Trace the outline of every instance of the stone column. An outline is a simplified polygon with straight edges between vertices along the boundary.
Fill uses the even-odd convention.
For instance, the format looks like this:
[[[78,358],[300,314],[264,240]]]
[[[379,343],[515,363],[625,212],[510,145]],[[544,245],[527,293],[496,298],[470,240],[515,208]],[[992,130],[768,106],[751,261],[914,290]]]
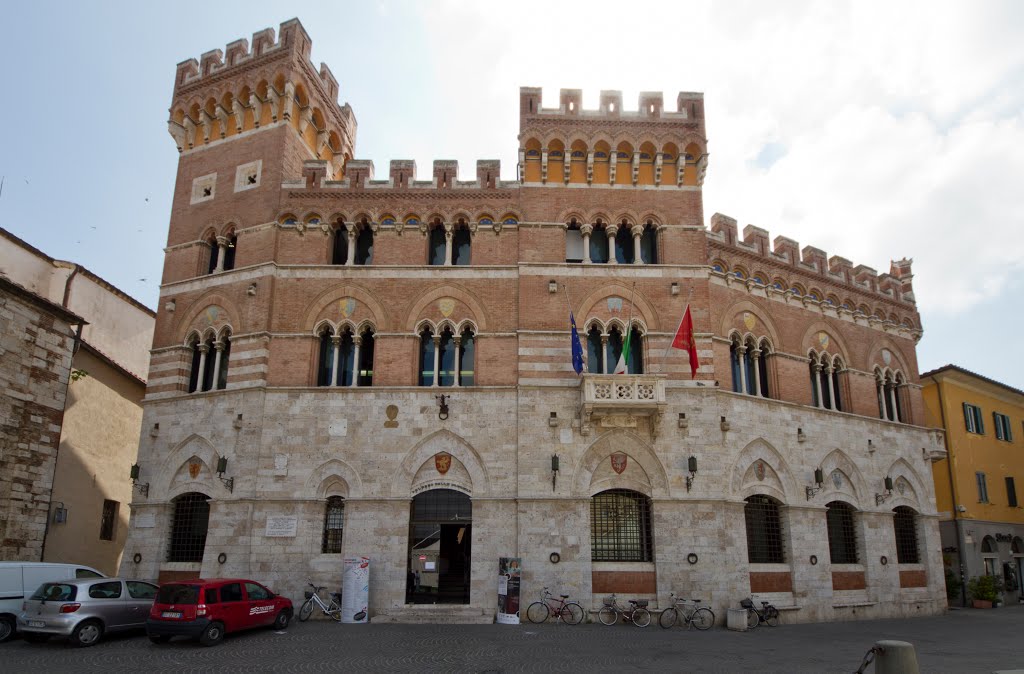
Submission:
[[[223,341],[218,340],[214,344],[215,354],[213,370],[213,379],[211,385],[211,390],[215,390],[219,381],[219,377],[222,355],[223,350],[225,345]]]
[[[461,336],[459,335],[454,336],[455,352],[454,371],[453,386],[458,387],[460,384],[460,352]]]
[[[747,348],[746,346],[741,344],[741,345],[737,347],[737,355],[739,363],[740,381],[740,392],[746,395],[747,391],[746,368],[745,356]]]
[[[634,251],[634,264],[642,264],[641,247],[641,239],[643,232],[643,225],[638,225],[631,228],[631,233],[633,237]]]
[[[602,334],[601,339],[602,351],[601,349],[602,363],[602,371],[604,375],[609,373],[609,361],[607,349],[608,343],[608,334]]]
[[[360,356],[361,336],[356,334],[353,339],[354,346],[353,353],[352,378],[351,387],[358,387],[359,366]]]
[[[217,252],[216,250],[217,260],[215,269],[215,273],[224,271],[224,267],[226,251],[229,242],[226,237],[218,236],[216,238]]]
[[[830,405],[829,409],[837,410],[835,403],[835,394],[833,378],[833,374],[834,370],[833,365],[829,364],[825,370],[828,386],[828,391],[830,395],[830,399],[829,401]]]
[[[886,414],[884,399],[884,381],[876,376],[876,394],[879,406],[879,415],[881,419],[885,419],[887,415]]]
[[[583,240],[584,253],[583,260],[583,264],[591,264],[592,262],[590,251],[590,239],[593,228],[592,225],[585,224],[580,227]]]
[[[815,362],[813,365],[813,384],[817,399],[817,407],[824,408],[824,404],[820,382],[820,374],[822,370],[822,364]]]
[[[761,396],[761,388],[759,362],[761,354],[761,350],[756,348],[751,350],[752,372],[753,372],[754,396]]]
[[[433,384],[434,388],[439,386],[439,372],[440,350],[440,343],[441,337],[439,334],[433,336],[434,348],[434,361]]]
[[[200,353],[200,359],[198,368],[197,391],[204,391],[205,370],[206,358],[209,348],[209,344],[201,343],[198,348]]]
[[[615,252],[615,238],[617,231],[617,225],[610,225],[610,224],[605,227],[609,256],[609,264],[618,264]]]
[[[340,347],[341,335],[336,334],[331,337],[333,353],[331,377],[329,382],[329,386],[337,386],[340,353]]]
[[[452,254],[453,232],[452,225],[446,223],[444,226],[445,234],[445,255],[444,266],[452,266]]]
[[[893,415],[893,420],[898,422],[902,421],[900,416],[896,398],[896,386],[894,381],[893,384],[889,387],[888,392]]]
[[[347,267],[355,264],[355,252],[356,232],[355,225],[351,224],[347,224],[345,225],[347,232],[348,244],[347,259],[345,263]]]

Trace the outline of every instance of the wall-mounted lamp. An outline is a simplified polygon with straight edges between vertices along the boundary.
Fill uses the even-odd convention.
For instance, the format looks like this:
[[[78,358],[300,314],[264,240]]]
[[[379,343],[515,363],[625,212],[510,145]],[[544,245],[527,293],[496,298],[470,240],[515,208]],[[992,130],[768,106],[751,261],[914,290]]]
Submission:
[[[138,481],[140,476],[140,466],[136,463],[131,466],[130,471],[130,478],[133,483],[133,488],[138,490],[140,494],[148,498],[149,486],[149,482],[140,484]]]
[[[550,280],[548,286],[549,293],[557,293],[558,287],[558,283],[554,280]]]
[[[224,478],[223,475],[227,468],[227,458],[222,456],[218,458],[216,469],[219,478],[229,491],[233,493],[234,477]]]
[[[449,415],[449,408],[446,400],[452,396],[447,396],[443,394],[435,397],[439,403],[438,419],[443,421],[448,419]]]
[[[57,502],[57,506],[54,510],[52,521],[56,524],[64,524],[67,520],[67,509],[65,506],[64,502]]]
[[[558,423],[557,412],[551,411],[549,415],[548,424],[551,427],[557,427]]]
[[[688,459],[687,469],[688,467],[688,474],[686,477],[686,488],[688,492],[690,491],[697,472],[697,460],[695,456],[691,455]]]
[[[731,427],[730,423],[727,420],[725,416],[720,416],[720,426],[722,431],[725,432],[729,431]]]
[[[824,478],[823,471],[820,467],[815,469],[814,474],[814,481],[817,486],[805,486],[807,500],[809,500],[823,488]]]
[[[872,439],[868,439],[868,449],[869,453],[873,453],[875,450]]]
[[[689,423],[687,418],[686,413],[680,412],[678,416],[678,428],[688,428]]]
[[[551,456],[552,485],[552,490],[555,490],[557,474],[558,474],[560,464],[559,457],[556,453]]]
[[[159,434],[159,423],[157,422],[158,423],[154,423],[149,433],[151,437],[157,437]]]
[[[885,494],[877,493],[875,495],[876,505],[879,505],[887,500],[892,495],[893,485],[893,479],[889,476],[884,477],[884,485],[886,492]]]
[[[670,288],[671,295],[675,296],[679,294],[679,285],[677,282],[673,282],[672,284],[671,282],[671,290]]]
[[[243,425],[243,414],[239,413],[236,418],[233,422],[233,427],[236,429],[241,429]]]

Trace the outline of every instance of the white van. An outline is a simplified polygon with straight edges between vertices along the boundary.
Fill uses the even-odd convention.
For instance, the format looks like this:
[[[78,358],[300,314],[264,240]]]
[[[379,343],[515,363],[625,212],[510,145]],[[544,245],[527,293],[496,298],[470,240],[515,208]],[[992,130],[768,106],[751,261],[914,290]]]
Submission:
[[[106,577],[102,573],[88,566],[61,563],[17,562],[0,562],[0,643],[9,640],[16,632],[16,617],[22,606],[23,601],[30,596],[42,584],[46,582],[75,578]]]

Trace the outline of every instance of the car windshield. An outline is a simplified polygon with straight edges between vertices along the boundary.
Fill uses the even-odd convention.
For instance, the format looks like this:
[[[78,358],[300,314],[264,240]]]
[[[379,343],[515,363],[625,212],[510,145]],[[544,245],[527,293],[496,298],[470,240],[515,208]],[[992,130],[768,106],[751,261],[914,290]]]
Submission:
[[[77,592],[77,587],[73,585],[62,583],[43,583],[31,597],[31,600],[52,601],[72,601],[76,598]]]
[[[163,604],[196,604],[199,592],[199,586],[195,585],[179,584],[165,584],[159,588],[156,603]]]

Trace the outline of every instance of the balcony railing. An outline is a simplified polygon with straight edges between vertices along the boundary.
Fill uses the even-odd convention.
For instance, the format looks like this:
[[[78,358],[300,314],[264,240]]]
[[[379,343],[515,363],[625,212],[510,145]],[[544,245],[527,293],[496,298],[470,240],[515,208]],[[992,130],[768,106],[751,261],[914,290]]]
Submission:
[[[655,434],[658,423],[666,407],[665,390],[665,375],[618,375],[584,374],[581,386],[581,428],[585,435],[594,419],[606,419],[602,425],[617,426],[636,426],[636,417],[651,417],[650,423],[651,433]]]

